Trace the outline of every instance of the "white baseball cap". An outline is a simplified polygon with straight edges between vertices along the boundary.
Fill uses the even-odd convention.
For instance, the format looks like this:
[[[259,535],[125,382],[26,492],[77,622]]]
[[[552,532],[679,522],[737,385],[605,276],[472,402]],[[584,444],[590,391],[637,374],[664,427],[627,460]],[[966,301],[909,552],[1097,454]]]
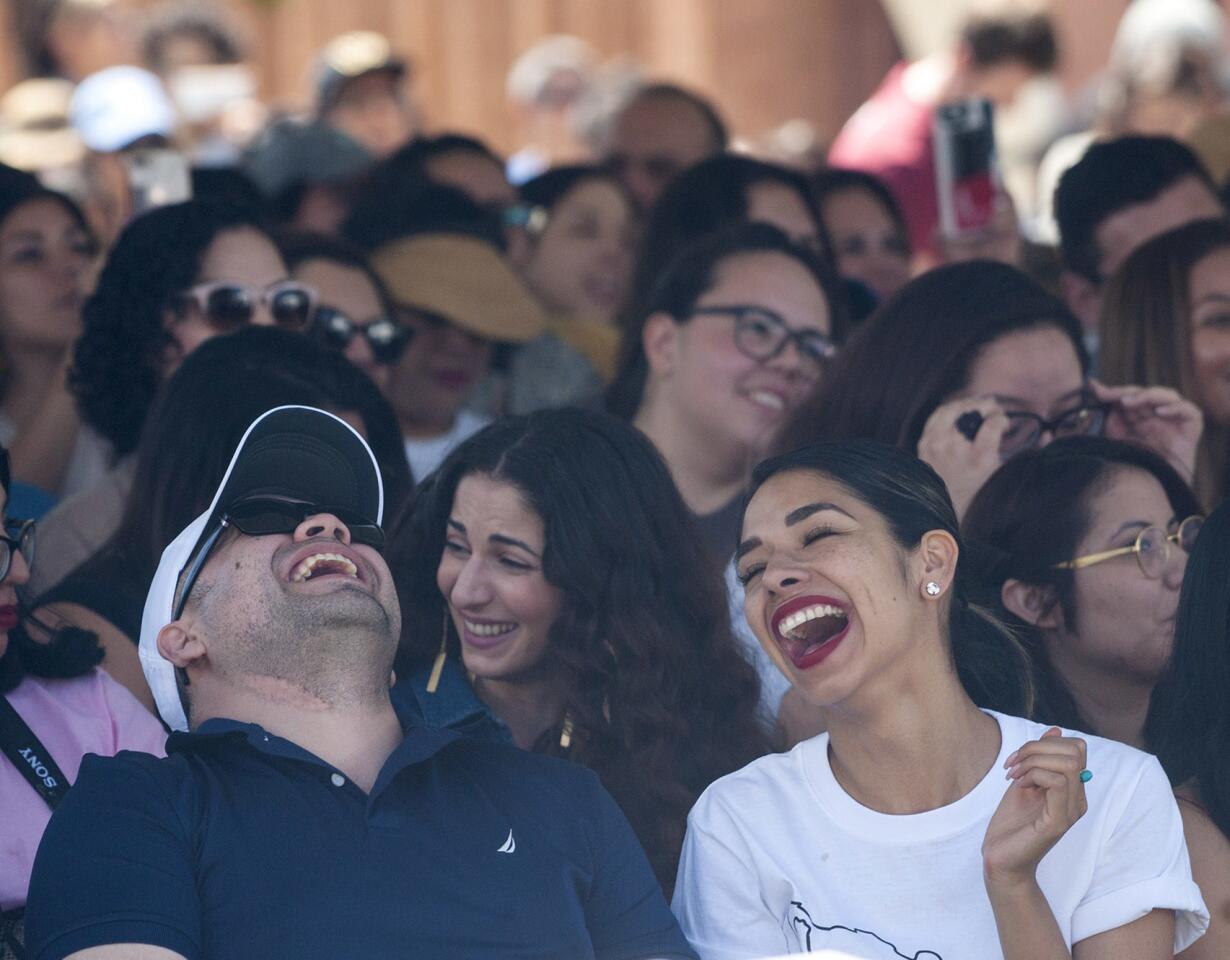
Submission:
[[[177,125],[176,111],[159,78],[149,71],[133,66],[115,66],[94,73],[82,80],[73,93],[69,107],[69,121],[87,148],[98,153],[115,153],[147,136],[172,137]]]
[[[346,512],[378,526],[383,522],[383,487],[377,463],[365,440],[348,423],[323,410],[302,406],[280,406],[260,415],[244,433],[208,509],[189,524],[164,551],[150,586],[143,613],[139,643],[139,659],[161,717],[173,730],[187,731],[188,725],[173,665],[158,651],[157,638],[163,627],[174,620],[179,578],[212,534],[216,534],[230,505],[247,497],[282,496]]]

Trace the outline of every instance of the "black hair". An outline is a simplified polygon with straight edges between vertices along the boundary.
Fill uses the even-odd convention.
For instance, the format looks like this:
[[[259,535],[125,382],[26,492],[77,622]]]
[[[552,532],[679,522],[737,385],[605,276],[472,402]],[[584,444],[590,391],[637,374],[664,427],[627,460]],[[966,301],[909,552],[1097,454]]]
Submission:
[[[251,178],[242,170],[236,167],[193,167],[190,174],[192,198],[237,206],[253,211],[263,211],[267,208],[264,196]]]
[[[575,736],[568,757],[595,770],[631,821],[665,890],[673,885],[688,810],[709,783],[768,751],[770,745],[757,717],[758,680],[754,669],[743,659],[732,636],[723,581],[661,457],[641,432],[605,414],[569,409],[503,418],[460,445],[420,489],[414,510],[395,525],[388,551],[402,597],[404,628],[397,673],[405,677],[433,662],[447,609],[436,580],[456,491],[463,478],[479,474],[514,486],[544,524],[543,575],[563,594],[560,612],[550,631],[548,654],[560,669]],[[558,754],[563,713],[535,749]],[[458,657],[458,639],[448,627],[448,655]]]
[[[526,203],[541,207],[548,211],[583,182],[594,179],[611,184],[626,198],[629,206],[634,206],[621,180],[601,165],[575,164],[554,167],[527,181],[519,189],[520,198]]]
[[[691,166],[670,181],[652,210],[634,274],[626,322],[636,314],[661,273],[689,245],[721,229],[748,221],[751,189],[762,184],[782,186],[794,192],[814,222],[822,247],[818,254],[827,260],[831,255],[831,248],[818,205],[806,177],[798,171],[738,154],[719,154]]]
[[[1179,600],[1173,649],[1168,669],[1153,691],[1144,734],[1148,749],[1156,754],[1174,786],[1190,785],[1196,789],[1200,803],[1223,834],[1230,837],[1230,756],[1226,746],[1230,739],[1230,593],[1230,505],[1223,503],[1206,519],[1187,564]]]
[[[1018,61],[1039,74],[1054,70],[1058,60],[1058,45],[1049,14],[1025,10],[1014,12],[1006,11],[971,17],[962,28],[961,38],[976,66],[985,68]]]
[[[813,252],[794,243],[781,231],[769,224],[753,222],[738,224],[706,236],[682,250],[660,275],[622,330],[619,367],[606,396],[607,409],[621,417],[631,420],[641,405],[648,376],[648,367],[642,340],[645,323],[653,313],[666,312],[679,324],[686,323],[696,302],[716,283],[720,267],[726,260],[743,255],[761,253],[778,253],[797,261],[811,274],[827,303],[832,337],[839,343],[849,326],[844,295],[839,281],[828,265],[817,258]]]
[[[479,234],[503,249],[505,243],[499,217],[480,206],[461,190],[433,182],[428,168],[432,159],[458,152],[476,154],[503,168],[503,160],[481,141],[464,135],[448,133],[430,137],[417,137],[373,166],[355,187],[351,209],[342,229],[343,236],[368,252],[391,240],[414,233],[440,232],[439,223],[458,224],[456,231]]]
[[[29,634],[30,611],[19,591],[20,622],[8,633],[8,640],[4,652],[0,657],[0,696],[14,689],[28,676],[67,679],[87,674],[103,660],[104,653],[94,633],[73,627],[52,630],[38,623],[47,637],[36,642]],[[0,445],[0,483],[7,496],[11,491],[11,472],[8,451]]]
[[[1065,267],[1099,285],[1104,279],[1101,268],[1102,254],[1097,241],[1097,231],[1103,222],[1127,207],[1148,202],[1183,179],[1194,177],[1206,185],[1212,197],[1220,199],[1208,172],[1189,147],[1169,137],[1132,135],[1092,143],[1080,160],[1063,174],[1055,191],[1054,213],[1060,235],[1060,248]]]
[[[165,46],[175,38],[186,38],[198,41],[208,47],[216,64],[236,64],[243,60],[246,52],[239,36],[218,10],[208,4],[195,3],[171,3],[155,13],[142,38],[142,52],[144,60],[151,70],[160,73],[166,71]]]
[[[699,115],[711,138],[714,150],[718,151],[726,149],[729,141],[729,133],[726,125],[714,104],[704,97],[693,91],[676,84],[664,82],[655,82],[638,89],[625,106],[648,100],[671,100],[683,103],[695,110]]]
[[[853,333],[831,365],[816,396],[798,410],[781,435],[782,450],[820,440],[877,439],[915,453],[926,421],[938,406],[966,385],[974,362],[985,347],[1005,335],[1042,326],[1054,326],[1069,338],[1084,375],[1090,366],[1079,323],[1064,304],[1014,267],[991,261],[975,261],[936,268],[909,282]]]
[[[382,476],[387,516],[391,516],[411,497],[412,481],[395,415],[369,377],[340,355],[299,334],[268,327],[249,327],[232,335],[210,339],[185,358],[152,407],[141,438],[133,484],[118,529],[107,546],[89,563],[123,569],[126,582],[148,583],[166,546],[209,504],[246,429],[258,416],[277,406],[295,404],[358,415]]]
[[[1004,463],[975,496],[962,522],[966,539],[984,549],[979,584],[986,603],[1019,631],[1029,651],[1038,693],[1034,717],[1041,722],[1093,733],[1087,720],[1081,716],[1071,694],[1047,657],[1042,632],[1007,610],[1002,601],[1002,587],[1009,578],[1047,591],[1071,632],[1079,631],[1080,612],[1076,607],[1073,571],[1054,567],[1072,559],[1089,530],[1093,502],[1118,471],[1131,468],[1146,471],[1161,484],[1178,520],[1199,512],[1199,504],[1189,486],[1164,458],[1142,446],[1099,437],[1060,438],[1043,448],[1024,452]]]
[[[861,191],[870,195],[882,208],[901,236],[908,249],[909,231],[899,203],[886,183],[878,177],[866,171],[833,167],[827,167],[818,171],[812,176],[811,185],[822,218],[825,200],[831,195],[847,191]]]
[[[901,550],[913,551],[928,532],[943,530],[958,543],[959,555],[948,615],[948,630],[952,657],[960,682],[976,705],[1013,715],[1028,715],[1034,699],[1028,657],[1014,631],[977,599],[975,579],[978,561],[962,543],[955,511],[943,481],[930,466],[900,448],[873,440],[859,439],[815,444],[762,461],[753,471],[749,501],[766,481],[782,473],[796,471],[814,472],[835,481],[884,519]]]
[[[243,228],[265,232],[256,214],[239,207],[206,201],[190,201],[153,210],[133,220],[121,234],[110,253],[95,290],[83,307],[83,331],[75,345],[69,381],[83,419],[105,437],[122,456],[136,447],[147,412],[161,382],[165,352],[173,341],[165,327],[165,314],[176,298],[196,282],[204,256],[220,233]]]

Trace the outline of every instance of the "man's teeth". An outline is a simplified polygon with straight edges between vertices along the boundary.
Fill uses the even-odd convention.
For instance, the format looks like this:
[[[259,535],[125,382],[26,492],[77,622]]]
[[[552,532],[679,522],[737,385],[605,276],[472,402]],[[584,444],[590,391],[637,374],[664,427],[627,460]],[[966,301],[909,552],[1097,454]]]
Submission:
[[[354,563],[346,557],[336,553],[320,553],[305,558],[294,570],[291,577],[291,582],[303,582],[310,578],[315,568],[322,563],[335,564],[339,569],[333,572],[343,573],[357,579],[358,571]]]
[[[464,623],[466,630],[473,635],[478,636],[496,636],[511,632],[517,627],[517,623],[480,624],[465,620]]]
[[[777,411],[783,410],[785,405],[784,399],[777,394],[766,391],[758,391],[750,392],[749,396],[752,401]]]
[[[826,604],[817,604],[796,612],[785,618],[780,622],[778,629],[783,636],[790,636],[792,631],[806,623],[824,617],[835,617],[846,618],[845,612],[839,608]],[[792,636],[792,640],[801,638]]]

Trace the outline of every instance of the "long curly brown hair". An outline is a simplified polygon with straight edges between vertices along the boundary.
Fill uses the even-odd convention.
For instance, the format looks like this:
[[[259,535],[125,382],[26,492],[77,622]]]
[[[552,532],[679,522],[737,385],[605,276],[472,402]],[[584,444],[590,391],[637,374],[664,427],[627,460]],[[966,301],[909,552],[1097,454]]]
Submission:
[[[562,592],[563,601],[547,647],[566,689],[564,710],[535,746],[537,752],[563,755],[594,770],[628,817],[665,891],[671,892],[689,809],[708,784],[771,750],[769,735],[758,713],[759,679],[733,640],[724,583],[658,453],[637,430],[611,416],[576,410],[556,410],[500,420],[461,445],[420,489],[415,507],[393,526],[388,558],[399,582],[405,625],[397,672],[404,677],[423,670],[437,655],[446,605],[435,581],[455,492],[464,476],[479,474],[515,485],[542,520],[545,528],[544,575]],[[571,747],[559,746],[566,714],[574,726]],[[459,658],[458,639],[449,626],[448,655]]]

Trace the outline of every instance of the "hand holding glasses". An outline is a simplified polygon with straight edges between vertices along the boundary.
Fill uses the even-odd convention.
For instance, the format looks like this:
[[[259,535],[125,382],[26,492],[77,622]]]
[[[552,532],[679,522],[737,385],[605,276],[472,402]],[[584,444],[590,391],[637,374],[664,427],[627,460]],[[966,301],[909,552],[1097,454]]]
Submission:
[[[233,333],[252,323],[259,304],[266,304],[276,326],[295,332],[306,331],[317,299],[316,290],[295,281],[281,281],[261,290],[238,282],[217,281],[198,284],[184,291],[180,298],[181,303],[195,304],[211,327],[219,333]]]
[[[771,360],[780,355],[789,343],[793,343],[800,357],[818,373],[824,369],[826,362],[836,354],[837,346],[831,338],[817,328],[792,329],[776,311],[756,305],[715,305],[693,309],[692,316],[729,316],[735,323],[734,340],[736,348],[747,357],[763,362]]]

